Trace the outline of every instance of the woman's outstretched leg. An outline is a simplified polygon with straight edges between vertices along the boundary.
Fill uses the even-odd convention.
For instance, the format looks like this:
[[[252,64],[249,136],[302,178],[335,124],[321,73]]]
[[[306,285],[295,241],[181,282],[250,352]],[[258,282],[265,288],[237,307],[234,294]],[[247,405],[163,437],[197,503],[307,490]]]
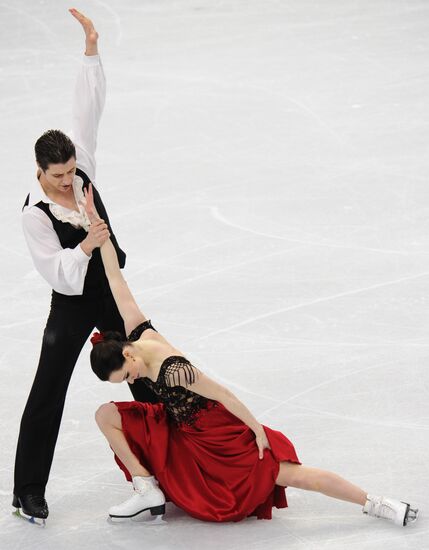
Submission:
[[[278,476],[276,481],[276,485],[293,487],[322,493],[330,497],[358,504],[364,506],[367,499],[367,492],[334,473],[327,471],[287,462],[281,462]]]
[[[101,406],[96,413],[96,420],[98,425],[108,441],[112,449],[131,475],[133,484],[134,492],[133,496],[122,503],[109,509],[109,514],[111,518],[131,518],[145,511],[149,510],[154,517],[165,513],[165,496],[159,488],[157,481],[144,466],[141,465],[139,461],[130,448],[123,433],[121,417],[114,403],[108,403]]]
[[[276,484],[284,487],[288,486],[323,493],[327,496],[361,505],[364,513],[372,516],[391,520],[398,525],[403,526],[417,518],[418,510],[411,508],[409,504],[393,499],[378,496],[368,495],[365,491],[336,474],[331,472],[288,462],[281,462]]]

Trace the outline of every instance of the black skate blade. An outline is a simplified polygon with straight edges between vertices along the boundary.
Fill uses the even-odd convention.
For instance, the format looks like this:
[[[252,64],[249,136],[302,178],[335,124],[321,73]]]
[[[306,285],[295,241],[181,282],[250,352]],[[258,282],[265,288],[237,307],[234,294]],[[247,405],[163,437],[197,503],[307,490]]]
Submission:
[[[41,527],[45,527],[46,525],[46,520],[41,518],[36,518],[33,516],[28,516],[22,512],[21,512],[19,508],[18,508],[11,514],[32,524]]]

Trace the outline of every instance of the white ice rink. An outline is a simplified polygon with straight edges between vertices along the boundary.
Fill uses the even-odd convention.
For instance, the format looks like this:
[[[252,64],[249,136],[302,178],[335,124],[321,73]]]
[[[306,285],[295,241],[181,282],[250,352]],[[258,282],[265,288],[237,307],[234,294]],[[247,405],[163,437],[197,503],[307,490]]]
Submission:
[[[0,550],[144,549],[149,550],[370,550],[429,549],[429,467],[429,179],[429,2],[422,0],[83,0],[75,6],[93,19],[100,34],[100,48],[108,82],[108,97],[99,135],[97,179],[119,241],[128,254],[126,276],[143,309],[160,330],[206,372],[232,388],[262,422],[285,433],[294,442],[302,463],[336,471],[371,492],[412,502],[422,510],[419,522],[402,529],[363,516],[358,506],[289,488],[289,509],[274,511],[272,522],[251,519],[235,524],[210,524],[196,520],[169,504],[163,527],[140,524],[112,525],[106,521],[108,507],[126,498],[130,491],[94,421],[94,410],[104,401],[132,399],[127,386],[101,383],[90,370],[87,345],[77,365],[68,396],[47,493],[51,513],[45,530],[11,517],[13,466],[19,423],[36,368],[45,320],[48,314],[50,289],[33,267],[20,227],[20,210],[35,172],[32,144],[48,128],[70,129],[72,87],[83,48],[83,32],[67,11],[66,0],[0,0],[0,25],[1,295],[0,409],[1,413]]]

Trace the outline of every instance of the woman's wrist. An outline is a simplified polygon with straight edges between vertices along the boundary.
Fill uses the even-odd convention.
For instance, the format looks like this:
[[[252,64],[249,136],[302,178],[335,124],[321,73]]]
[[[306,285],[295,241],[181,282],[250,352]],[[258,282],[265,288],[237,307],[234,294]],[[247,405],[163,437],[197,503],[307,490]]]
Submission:
[[[99,55],[97,43],[86,42],[86,46],[85,53],[86,56],[92,56]]]
[[[251,428],[255,435],[258,436],[265,432],[264,431],[262,424],[258,423],[253,427],[255,428]]]
[[[87,256],[91,256],[94,248],[88,243],[88,238],[86,237],[80,244],[81,248],[83,251]]]

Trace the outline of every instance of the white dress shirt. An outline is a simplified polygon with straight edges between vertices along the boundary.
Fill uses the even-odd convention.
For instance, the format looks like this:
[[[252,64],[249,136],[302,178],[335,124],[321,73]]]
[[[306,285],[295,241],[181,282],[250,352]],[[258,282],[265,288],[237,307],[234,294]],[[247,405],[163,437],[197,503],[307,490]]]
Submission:
[[[83,195],[81,178],[75,175],[73,189],[80,212],[68,209],[52,201],[45,193],[37,177],[32,182],[28,206],[23,210],[22,221],[24,234],[36,269],[54,290],[64,295],[82,295],[84,283],[90,257],[85,254],[79,244],[73,249],[69,248],[63,249],[50,219],[36,204],[41,201],[48,204],[51,212],[57,219],[68,222],[77,227],[82,227],[88,232],[89,221],[83,208],[78,204]],[[98,127],[105,101],[106,87],[104,72],[99,55],[84,56],[82,65],[78,74],[73,99],[72,131],[70,136],[76,148],[76,164],[94,183],[96,166],[95,155]]]

